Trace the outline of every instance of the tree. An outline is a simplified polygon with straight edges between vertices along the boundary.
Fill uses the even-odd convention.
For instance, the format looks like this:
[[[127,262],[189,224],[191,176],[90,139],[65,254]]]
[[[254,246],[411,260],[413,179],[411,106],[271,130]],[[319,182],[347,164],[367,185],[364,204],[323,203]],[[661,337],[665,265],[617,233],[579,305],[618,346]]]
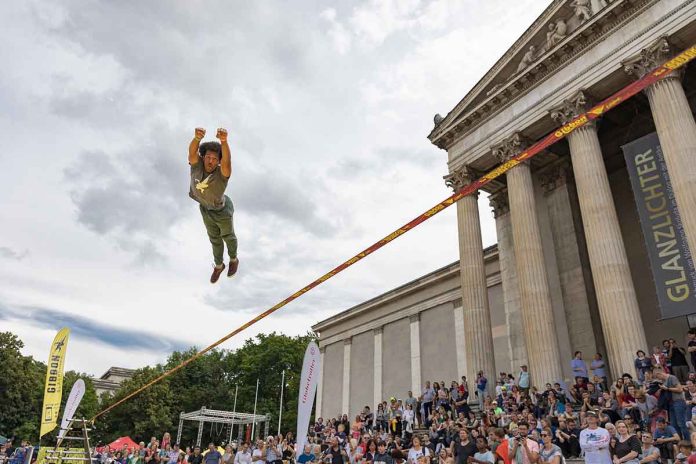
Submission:
[[[24,347],[23,342],[15,335],[9,332],[1,332],[0,337],[0,434],[11,437],[16,436],[32,440],[38,440],[39,425],[45,372],[46,366],[35,361],[30,357],[22,355],[20,350]]]

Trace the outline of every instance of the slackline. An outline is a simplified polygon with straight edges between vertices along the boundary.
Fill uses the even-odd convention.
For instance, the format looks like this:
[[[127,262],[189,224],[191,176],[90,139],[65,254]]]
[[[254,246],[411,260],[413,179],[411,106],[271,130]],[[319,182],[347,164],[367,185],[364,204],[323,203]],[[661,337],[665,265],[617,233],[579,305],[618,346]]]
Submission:
[[[372,245],[357,254],[296,292],[195,354],[96,414],[91,420],[93,422],[98,418],[137,395],[143,391],[179,370],[208,352],[286,305],[364,258],[432,217],[466,196],[471,194],[517,165],[529,159],[565,137],[577,129],[586,125],[656,82],[670,75],[673,71],[682,67],[696,57],[696,45],[693,45],[673,58],[596,105],[586,112],[535,143],[526,150],[500,165]]]

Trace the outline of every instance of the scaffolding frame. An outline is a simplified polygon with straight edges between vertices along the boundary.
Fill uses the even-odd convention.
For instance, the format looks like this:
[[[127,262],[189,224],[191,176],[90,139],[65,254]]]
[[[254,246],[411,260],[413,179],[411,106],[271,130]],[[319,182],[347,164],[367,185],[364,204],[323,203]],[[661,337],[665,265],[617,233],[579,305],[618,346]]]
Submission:
[[[198,422],[198,432],[196,442],[196,446],[201,446],[204,423],[217,423],[228,424],[230,428],[228,443],[232,441],[234,426],[239,425],[238,438],[241,442],[243,438],[243,425],[254,425],[255,431],[255,437],[251,437],[253,441],[260,436],[260,427],[256,426],[262,422],[264,425],[264,437],[268,436],[271,416],[269,414],[263,415],[208,409],[204,406],[199,410],[186,413],[181,411],[179,418],[179,424],[177,434],[177,443],[181,443],[181,437],[184,424],[184,421],[189,421]]]

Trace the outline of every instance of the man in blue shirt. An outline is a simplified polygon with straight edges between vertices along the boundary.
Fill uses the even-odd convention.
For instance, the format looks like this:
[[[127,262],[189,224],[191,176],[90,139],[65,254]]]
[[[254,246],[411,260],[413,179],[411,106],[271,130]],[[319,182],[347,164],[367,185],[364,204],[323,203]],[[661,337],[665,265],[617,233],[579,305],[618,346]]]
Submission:
[[[667,424],[664,417],[658,417],[656,420],[656,427],[654,433],[653,431],[654,444],[660,451],[660,455],[665,462],[668,460],[673,460],[676,455],[676,446],[680,440],[680,438],[675,428]]]
[[[220,464],[222,456],[211,441],[209,444],[208,452],[206,453],[204,463],[207,464]]]
[[[581,351],[577,351],[574,353],[574,357],[571,363],[571,369],[574,377],[581,377],[587,382],[589,381],[587,367],[583,359],[582,360],[583,356]]]

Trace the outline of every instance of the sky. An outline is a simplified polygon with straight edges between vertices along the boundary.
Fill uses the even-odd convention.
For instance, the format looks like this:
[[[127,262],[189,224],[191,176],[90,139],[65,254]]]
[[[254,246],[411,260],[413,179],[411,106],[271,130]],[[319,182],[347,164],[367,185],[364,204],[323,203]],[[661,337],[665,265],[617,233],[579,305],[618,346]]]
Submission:
[[[133,368],[164,361],[172,350],[208,345],[450,195],[441,177],[447,173],[446,153],[427,141],[435,113],[447,114],[549,4],[544,0],[481,0],[201,1],[18,0],[7,3],[0,18],[1,59],[0,88],[0,173],[0,331],[14,331],[25,343],[24,353],[45,360],[53,334],[64,325],[72,329],[66,368],[99,376],[112,366]],[[456,211],[452,207],[222,345],[232,350],[257,333],[305,334],[315,323],[458,259]],[[213,140],[216,127],[228,128],[234,170],[227,191],[234,203],[240,265],[237,277],[209,284],[213,256],[197,206],[188,196],[187,147],[197,126],[208,128],[207,140]],[[479,198],[484,247],[496,243],[495,226],[485,194]]]

